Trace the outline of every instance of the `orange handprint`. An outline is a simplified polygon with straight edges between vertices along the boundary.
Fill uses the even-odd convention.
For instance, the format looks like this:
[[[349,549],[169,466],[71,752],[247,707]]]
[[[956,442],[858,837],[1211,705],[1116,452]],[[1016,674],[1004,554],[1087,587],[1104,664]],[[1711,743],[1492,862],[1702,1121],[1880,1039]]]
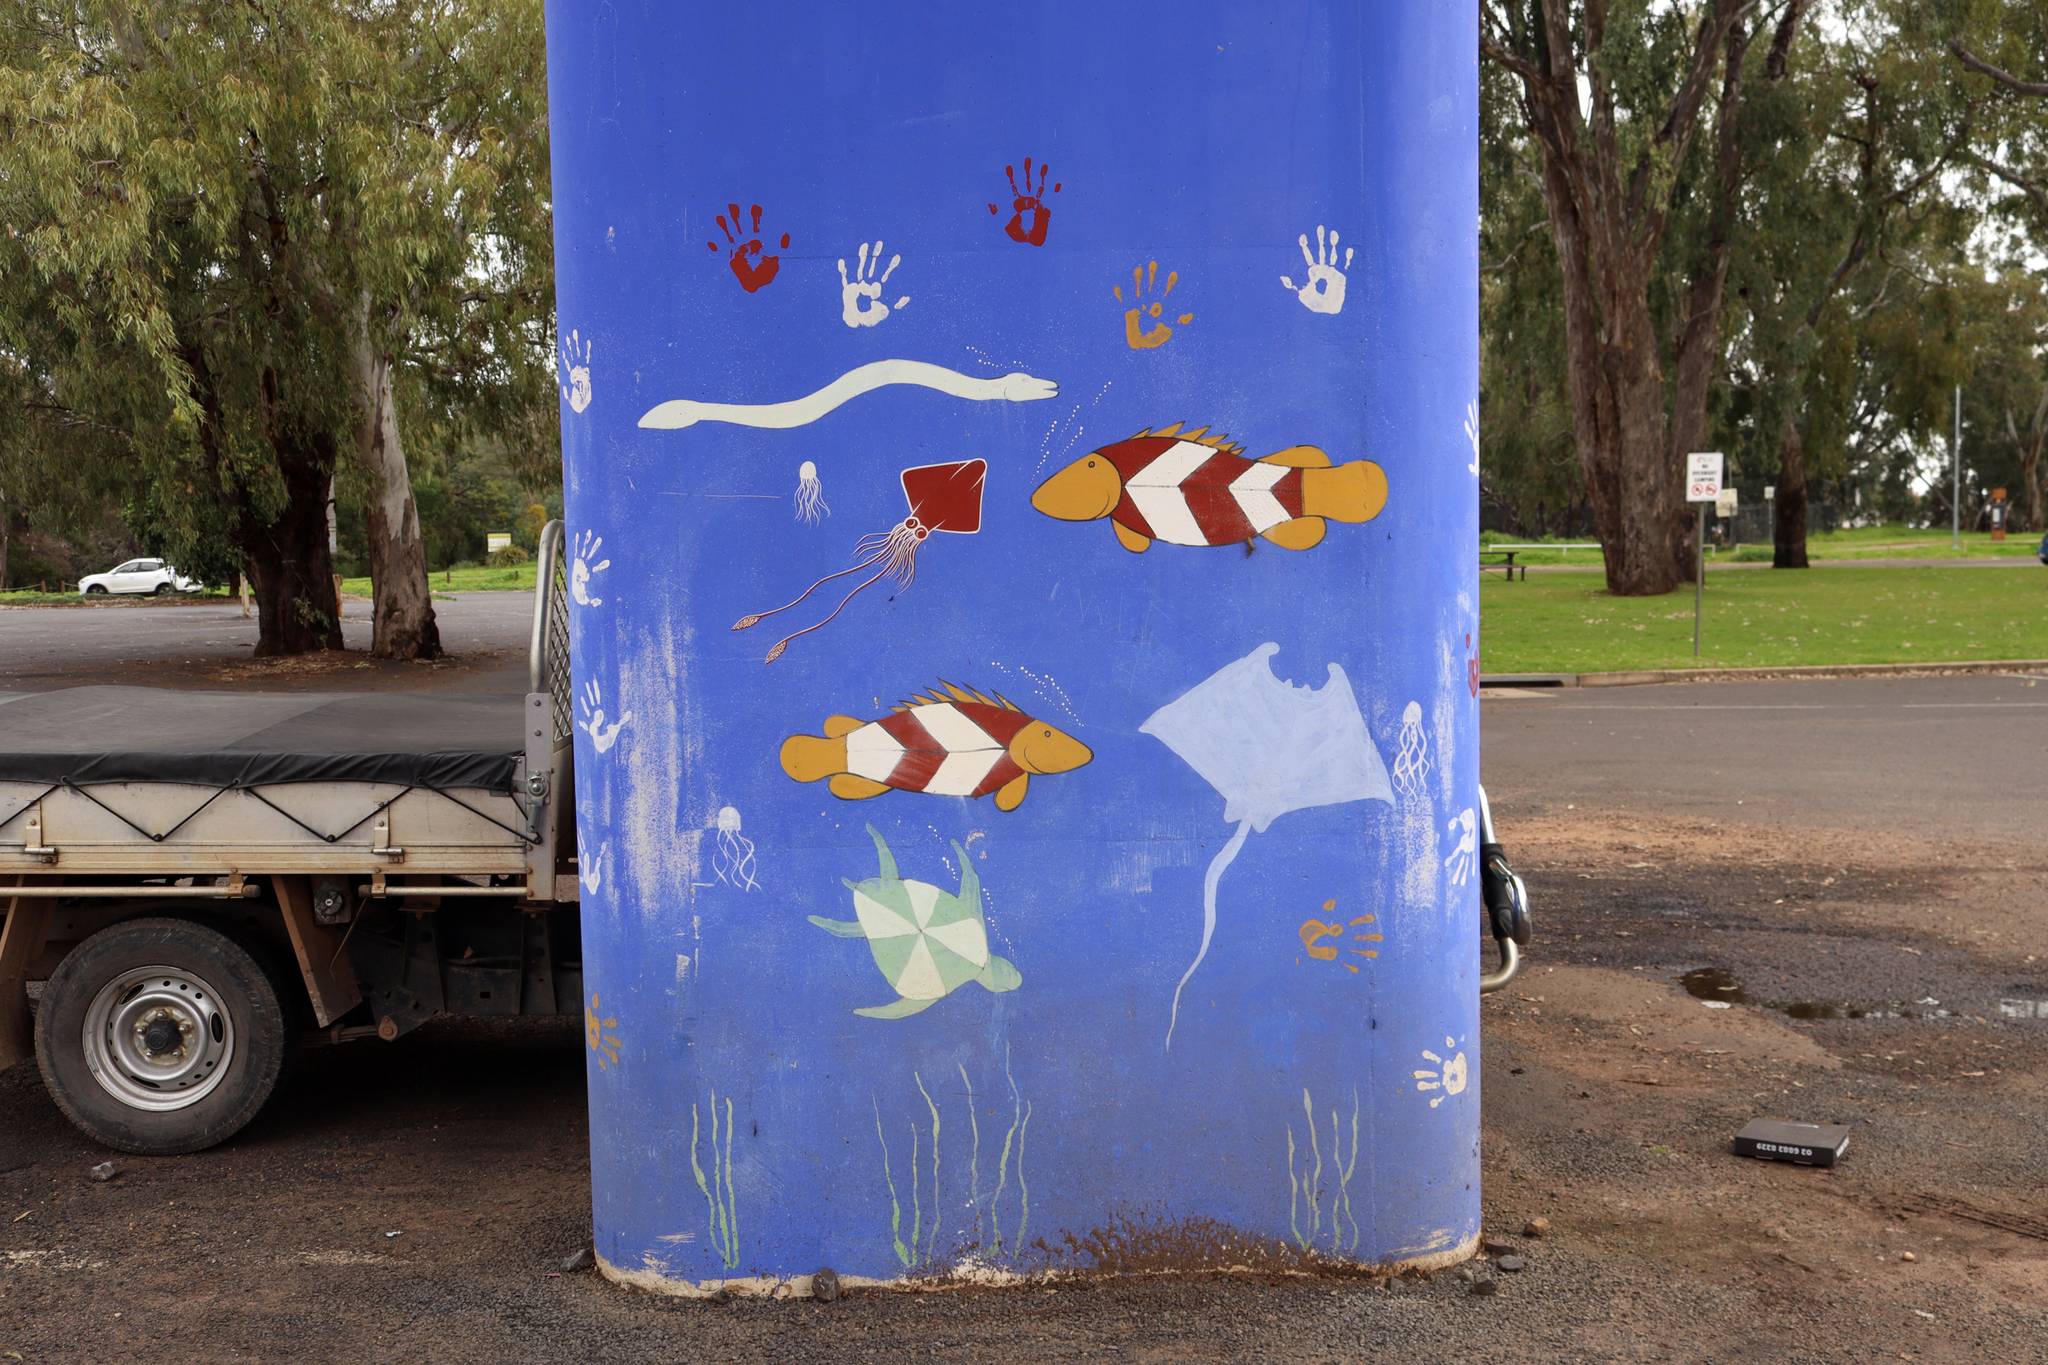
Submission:
[[[1328,922],[1312,917],[1302,923],[1298,932],[1304,950],[1311,959],[1324,962],[1339,961],[1340,943],[1380,943],[1384,936],[1367,928],[1376,922],[1373,915],[1361,915],[1342,922],[1333,920]],[[1377,958],[1377,948],[1344,947],[1341,952],[1366,959]],[[1359,973],[1359,966],[1348,961],[1340,963],[1348,972]],[[1326,912],[1335,911],[1335,899],[1324,902],[1322,909]]]

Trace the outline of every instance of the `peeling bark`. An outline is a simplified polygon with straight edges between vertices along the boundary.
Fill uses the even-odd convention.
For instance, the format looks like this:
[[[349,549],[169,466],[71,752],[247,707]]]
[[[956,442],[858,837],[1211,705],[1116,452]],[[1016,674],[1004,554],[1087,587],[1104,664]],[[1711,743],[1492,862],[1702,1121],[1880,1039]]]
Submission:
[[[376,657],[426,661],[443,656],[430,590],[418,514],[400,436],[393,383],[391,354],[374,344],[367,299],[360,308],[355,357],[358,415],[357,455],[372,478],[367,520],[373,594],[373,635],[370,653]]]

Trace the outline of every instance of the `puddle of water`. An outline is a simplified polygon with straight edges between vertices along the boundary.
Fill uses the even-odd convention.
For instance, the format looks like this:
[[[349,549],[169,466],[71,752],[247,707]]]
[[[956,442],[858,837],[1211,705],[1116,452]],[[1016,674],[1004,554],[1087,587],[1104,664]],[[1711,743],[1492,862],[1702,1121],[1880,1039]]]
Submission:
[[[1752,1003],[1751,997],[1743,991],[1734,975],[1728,969],[1717,967],[1706,967],[1684,973],[1679,982],[1690,996],[1704,1001],[1722,1003]]]
[[[1926,1008],[1939,1003],[1929,998],[1912,1004],[1897,1002],[1869,1005],[1824,1001],[1759,1001],[1748,993],[1730,970],[1722,967],[1703,967],[1685,973],[1678,979],[1688,995],[1714,1007],[1723,1008],[1736,1004],[1753,1004],[1802,1021],[1831,1020],[1950,1018],[1952,1012],[1945,1008]]]

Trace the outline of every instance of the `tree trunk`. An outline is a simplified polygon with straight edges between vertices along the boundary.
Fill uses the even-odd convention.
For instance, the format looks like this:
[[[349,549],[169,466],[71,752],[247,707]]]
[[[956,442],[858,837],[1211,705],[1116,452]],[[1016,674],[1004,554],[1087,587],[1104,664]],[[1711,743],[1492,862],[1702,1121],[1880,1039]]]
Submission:
[[[344,648],[327,534],[326,495],[338,456],[331,436],[307,429],[281,404],[275,372],[267,369],[259,376],[266,435],[284,495],[282,507],[270,521],[261,520],[246,485],[228,478],[220,406],[207,349],[196,338],[186,338],[179,349],[191,373],[191,392],[202,413],[197,432],[213,494],[231,508],[231,536],[257,601],[259,635],[254,657],[277,657]]]
[[[1567,372],[1577,448],[1598,536],[1604,550],[1607,587],[1618,596],[1663,594],[1691,579],[1691,520],[1685,515],[1679,467],[1666,457],[1670,433],[1656,337],[1643,277],[1626,268],[1611,268],[1596,280],[1583,233],[1564,228],[1555,231],[1562,268],[1568,360]],[[1576,217],[1564,204],[1574,192],[1565,174],[1547,167],[1545,178],[1554,220]]]
[[[252,525],[246,517],[240,524],[239,544],[256,597],[259,634],[255,657],[279,657],[344,647],[332,577],[332,559],[328,551],[324,496],[333,461],[310,451],[278,449],[278,465],[288,493],[283,508],[269,525]]]
[[[364,300],[356,344],[358,423],[357,455],[372,478],[367,520],[373,595],[373,657],[429,661],[443,655],[431,594],[419,520],[399,431],[390,355],[374,345],[369,324],[369,305]]]
[[[0,498],[0,591],[6,591],[8,584],[8,570],[11,539],[11,510],[4,498]]]
[[[2024,491],[2024,530],[2037,533],[2048,529],[2048,524],[2044,524],[2044,488],[2039,474],[2044,448],[2048,448],[2048,391],[2044,391],[2033,415],[2033,421],[2028,433],[2022,435],[2012,408],[2005,411],[2007,430],[2019,461],[2020,481]],[[4,554],[0,554],[0,566],[4,566]]]
[[[1781,426],[1779,448],[1779,469],[1775,491],[1773,568],[1809,568],[1806,538],[1808,495],[1802,436],[1795,420],[1787,416]]]

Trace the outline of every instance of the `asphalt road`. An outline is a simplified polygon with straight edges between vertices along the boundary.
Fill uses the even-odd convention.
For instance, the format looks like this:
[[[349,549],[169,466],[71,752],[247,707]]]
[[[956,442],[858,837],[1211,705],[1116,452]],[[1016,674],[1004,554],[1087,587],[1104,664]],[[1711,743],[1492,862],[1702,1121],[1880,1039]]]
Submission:
[[[527,639],[531,624],[532,596],[513,592],[474,592],[435,598],[435,613],[449,662],[433,669],[373,664],[363,658],[331,657],[317,666],[249,666],[257,636],[257,623],[231,604],[119,603],[92,606],[0,608],[0,690],[37,690],[94,683],[196,687],[232,685],[263,688],[427,686],[466,691],[524,692]],[[344,640],[349,651],[367,650],[371,634],[371,608],[368,600],[350,599],[344,605]],[[319,674],[332,674],[332,681],[308,682]]]
[[[2048,1336],[2048,979],[2040,906],[2048,886],[2025,765],[2048,749],[2048,678],[1977,676],[1698,684],[1489,693],[1482,707],[1484,770],[1503,836],[1536,897],[1537,936],[1524,976],[1484,1004],[1484,1212],[1497,1248],[1523,1257],[1416,1280],[1138,1275],[995,1292],[857,1293],[838,1304],[662,1301],[556,1269],[589,1235],[584,1039],[576,1021],[443,1021],[397,1042],[313,1050],[276,1104],[232,1143],[187,1158],[117,1158],[112,1182],[87,1175],[107,1155],[63,1122],[30,1066],[0,1074],[0,1359],[98,1361],[172,1352],[193,1359],[707,1359],[816,1361],[968,1354],[987,1359],[1634,1360],[2035,1360]],[[0,688],[122,680],[264,686],[503,686],[523,667],[524,598],[480,593],[442,606],[455,666],[318,675],[247,672],[248,626],[212,608],[0,613]],[[1848,1160],[1830,1172],[1744,1161],[1728,1155],[1728,1135],[1758,1114],[1846,1123],[1856,1134]]]
[[[2030,838],[2041,820],[2028,795],[2037,775],[2015,765],[2048,750],[2048,676],[1976,676],[1675,684],[1620,688],[1489,690],[1482,715],[1483,770],[1505,835],[1518,809],[1637,805],[1712,818],[1832,828],[1870,821],[1942,830],[1964,838]],[[248,665],[257,630],[233,605],[0,609],[0,690],[37,690],[99,681],[158,686],[355,689],[397,686],[483,692],[523,692],[532,599],[524,593],[477,592],[436,599],[436,612],[449,661],[439,666],[379,665],[343,655],[311,667]],[[351,651],[368,647],[369,603],[354,599],[345,606],[344,634]],[[2011,799],[1983,799],[1997,788]]]
[[[1482,714],[1482,769],[1503,835],[1509,834],[1517,808],[1610,807],[1807,828],[1895,827],[1971,839],[2039,840],[2044,812],[2032,794],[2042,774],[2028,765],[2048,758],[2048,677],[2015,674],[1737,682],[1489,692]]]

